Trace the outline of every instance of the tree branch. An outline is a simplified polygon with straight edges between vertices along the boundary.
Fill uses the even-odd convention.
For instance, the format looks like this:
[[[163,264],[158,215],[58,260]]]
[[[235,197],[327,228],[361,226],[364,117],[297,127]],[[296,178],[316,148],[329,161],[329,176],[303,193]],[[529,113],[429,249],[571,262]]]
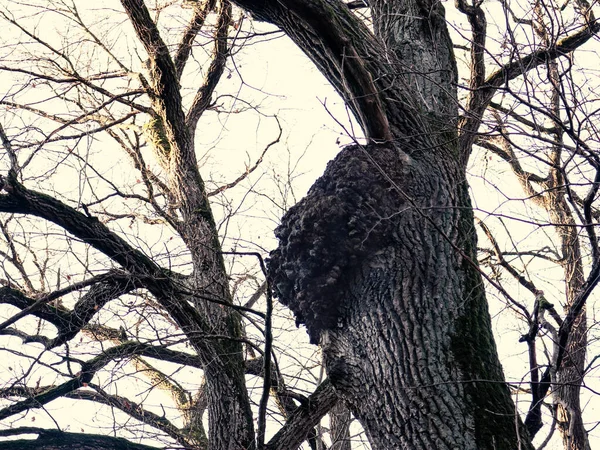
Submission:
[[[248,10],[257,18],[274,24],[283,30],[315,64],[345,100],[361,124],[367,138],[379,141],[388,141],[394,138],[406,137],[410,141],[406,130],[424,130],[415,122],[420,122],[415,99],[403,92],[405,87],[393,86],[400,83],[394,69],[394,56],[387,53],[366,26],[355,17],[346,5],[339,1],[311,0],[282,0],[276,1],[236,0],[235,3]],[[392,131],[387,118],[389,111],[401,111],[401,115],[407,123],[415,123],[414,127],[396,127]],[[390,89],[394,90],[394,95],[383,94]],[[407,101],[396,102],[391,99],[403,98]]]
[[[186,117],[186,124],[191,133],[195,129],[199,119],[210,104],[213,93],[223,73],[228,54],[227,36],[229,27],[231,20],[231,5],[229,0],[220,0],[219,16],[215,38],[215,48],[212,60],[205,77],[203,84],[198,90]]]
[[[185,447],[191,447],[187,440],[184,432],[175,426],[167,419],[149,411],[144,409],[141,405],[121,396],[109,394],[95,384],[88,385],[97,392],[85,391],[78,391],[70,393],[65,397],[81,400],[85,400],[110,406],[118,409],[143,423],[163,432],[174,439]]]
[[[168,49],[161,37],[157,27],[150,15],[143,0],[120,0],[139,39],[142,43],[149,57],[150,82],[153,90],[151,97],[156,111],[163,120],[166,126],[166,130],[172,142],[177,144],[176,152],[183,152],[181,156],[187,161],[186,153],[189,149],[190,138],[185,127],[185,118],[183,113],[182,102],[176,68]]]
[[[153,447],[141,444],[133,443],[123,438],[102,435],[73,433],[65,432],[58,430],[51,430],[33,427],[22,427],[14,429],[0,430],[0,436],[14,436],[22,434],[38,434],[38,439],[26,439],[2,441],[2,450],[37,450],[41,449],[50,450],[157,450],[157,447]]]
[[[275,117],[279,130],[278,136],[265,147],[259,158],[255,161],[253,165],[249,167],[247,166],[246,170],[239,176],[235,180],[231,182],[221,186],[207,194],[208,197],[212,197],[236,186],[245,179],[253,172],[257,169],[262,162],[268,150],[273,146],[279,142],[282,135],[282,128],[278,118]]]
[[[125,241],[112,232],[96,218],[87,216],[48,195],[28,189],[17,181],[14,172],[9,172],[8,178],[0,176],[0,193],[3,189],[8,194],[0,195],[0,212],[34,215],[56,224],[101,252],[133,273],[151,275],[156,275],[162,271],[152,260],[138,250],[133,248]]]
[[[566,55],[580,47],[600,32],[600,22],[595,20],[586,25],[578,32],[561,40],[555,45],[550,48],[538,49],[527,55],[504,65],[489,76],[479,88],[471,92],[467,100],[467,110],[459,122],[460,148],[465,162],[469,155],[474,141],[486,110],[499,87],[541,65],[548,61]]]
[[[61,345],[74,337],[107,302],[133,290],[140,286],[130,275],[114,270],[106,273],[72,285],[45,295],[37,301],[27,297],[18,290],[7,287],[0,288],[0,303],[7,303],[22,309],[19,313],[0,324],[0,331],[24,317],[31,314],[49,322],[56,326],[58,330],[58,336],[48,341],[46,345],[48,349]],[[68,311],[49,304],[56,300],[67,294],[91,285],[92,287],[75,305],[72,311]]]
[[[331,383],[326,380],[320,384],[305,404],[301,405],[274,437],[269,441],[266,447],[267,450],[286,450],[298,448],[305,439],[311,429],[315,427],[320,420],[339,400]]]
[[[194,357],[167,349],[146,344],[127,342],[121,345],[109,348],[102,353],[88,361],[81,362],[81,370],[71,379],[57,386],[51,386],[48,390],[38,391],[34,390],[31,397],[8,406],[0,410],[0,420],[29,409],[36,409],[58,398],[66,395],[90,383],[96,372],[112,361],[139,355],[151,357],[157,357],[165,361],[199,367]],[[14,395],[14,391],[11,387],[0,391],[0,396]]]
[[[185,30],[177,49],[174,62],[175,65],[177,78],[180,79],[186,64],[192,51],[192,46],[195,39],[204,24],[208,13],[214,9],[216,4],[216,0],[206,0],[202,6],[199,6],[199,2],[194,2],[192,18]]]

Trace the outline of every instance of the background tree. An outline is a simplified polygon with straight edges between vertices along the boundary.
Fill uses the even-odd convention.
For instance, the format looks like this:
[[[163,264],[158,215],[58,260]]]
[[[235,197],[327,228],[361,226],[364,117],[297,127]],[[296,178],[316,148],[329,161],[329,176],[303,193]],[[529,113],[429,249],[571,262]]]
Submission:
[[[84,448],[116,448],[151,443],[218,449],[295,448],[307,439],[312,448],[324,448],[319,420],[332,409],[329,438],[348,436],[348,408],[363,426],[372,448],[531,448],[530,438],[542,427],[541,407],[551,385],[566,448],[586,448],[587,442],[578,395],[585,374],[586,320],[582,311],[599,275],[595,203],[598,184],[593,102],[584,102],[572,54],[599,31],[588,5],[536,3],[532,10],[517,11],[514,5],[501,4],[506,23],[495,45],[487,45],[486,14],[480,3],[457,5],[470,27],[454,43],[470,58],[464,87],[441,3],[371,1],[360,19],[342,2],[317,0],[236,3],[256,18],[276,25],[311,58],[357,119],[366,139],[342,150],[303,200],[287,212],[276,232],[280,246],[270,255],[269,278],[273,292],[305,323],[313,343],[321,343],[328,379],[307,393],[303,391],[323,380],[306,366],[297,376],[315,378],[290,389],[294,373],[284,371],[290,354],[282,354],[273,338],[274,307],[262,257],[268,253],[251,234],[231,240],[232,217],[266,197],[285,213],[290,185],[275,174],[279,195],[271,196],[255,175],[268,150],[281,140],[281,128],[274,125],[262,148],[232,181],[214,180],[207,152],[212,133],[205,115],[238,113],[255,108],[227,84],[244,44],[273,33],[249,33],[244,16],[226,1],[146,4],[140,0],[123,0],[114,9],[83,13],[75,2],[9,7],[1,15],[14,33],[5,38],[2,72],[12,75],[2,101],[7,116],[0,135],[6,153],[0,204],[5,261],[1,301],[13,307],[0,327],[3,335],[19,337],[26,345],[5,347],[19,362],[4,385],[0,419],[16,420],[41,407],[55,423],[47,428],[25,426],[3,430],[3,435],[38,434],[34,448],[63,448],[78,443]],[[467,163],[475,145],[500,157],[516,175],[529,199],[547,211],[561,245],[552,259],[565,271],[564,315],[557,312],[542,294],[525,255],[549,258],[547,253],[499,243],[504,234],[492,225],[482,227],[491,245],[486,261],[495,263],[488,287],[502,293],[527,321],[522,335],[530,354],[531,405],[522,426],[497,356],[477,253],[475,230],[466,177]],[[48,405],[61,397],[109,406],[112,436],[68,433]],[[498,264],[536,295],[536,303],[515,300],[514,285],[501,283]],[[537,363],[541,328],[552,345],[546,365]],[[42,34],[51,19],[62,18],[62,40]],[[136,175],[108,152],[117,143]],[[267,416],[285,422],[266,440]],[[171,396],[166,410],[159,389]]]
[[[530,435],[535,435],[542,426],[541,407],[552,386],[551,431],[558,425],[565,448],[590,448],[580,406],[580,389],[591,366],[585,364],[588,331],[586,321],[585,305],[580,300],[580,294],[587,289],[585,271],[594,277],[595,232],[582,233],[586,226],[594,223],[595,176],[597,163],[592,143],[596,140],[594,108],[588,100],[589,90],[595,90],[595,83],[588,83],[586,65],[573,53],[565,53],[562,58],[547,61],[535,70],[524,73],[517,83],[507,83],[497,101],[492,101],[487,115],[489,122],[481,129],[476,144],[506,163],[522,188],[525,197],[514,200],[530,203],[543,210],[546,216],[530,209],[531,227],[522,226],[518,233],[540,234],[540,227],[551,226],[555,232],[542,238],[519,242],[509,227],[502,223],[503,230],[498,232],[509,238],[503,251],[488,226],[481,225],[492,247],[485,252],[492,255],[493,265],[499,265],[535,297],[535,302],[522,302],[509,298],[508,306],[524,319],[527,330],[519,340],[527,343],[531,386],[531,402],[526,422]],[[580,21],[591,26],[596,20],[588,4],[576,3],[576,14],[564,14],[566,5],[536,2],[531,10],[525,11],[513,6],[503,5],[505,21],[515,23],[515,28],[505,35],[503,46],[523,56],[534,54],[530,45],[521,49],[517,43],[517,33],[523,29],[536,45],[549,48],[566,44],[565,31]],[[540,283],[548,286],[546,290],[564,309],[566,324],[539,288]],[[547,276],[553,265],[562,271],[563,288],[553,279],[549,286]],[[514,215],[514,208],[506,204],[495,211],[499,216],[508,211],[508,218]],[[536,337],[541,340],[544,351],[540,353]],[[589,249],[593,254],[582,255],[582,249]],[[540,326],[546,331],[539,335]]]

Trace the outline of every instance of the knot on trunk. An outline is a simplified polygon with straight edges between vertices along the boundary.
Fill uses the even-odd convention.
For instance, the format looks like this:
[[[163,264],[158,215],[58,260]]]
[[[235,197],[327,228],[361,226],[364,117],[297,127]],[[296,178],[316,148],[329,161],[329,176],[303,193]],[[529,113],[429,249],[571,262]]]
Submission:
[[[317,180],[306,196],[283,217],[281,225],[274,231],[280,245],[271,254],[268,262],[270,282],[275,296],[295,313],[297,324],[305,323],[312,343],[318,343],[321,330],[343,325],[342,308],[348,285],[354,271],[364,258],[393,242],[393,230],[394,216],[401,211],[402,195],[390,181],[397,182],[401,179],[406,163],[397,151],[391,148],[373,145],[365,146],[352,145],[345,148],[327,167],[324,174]]]

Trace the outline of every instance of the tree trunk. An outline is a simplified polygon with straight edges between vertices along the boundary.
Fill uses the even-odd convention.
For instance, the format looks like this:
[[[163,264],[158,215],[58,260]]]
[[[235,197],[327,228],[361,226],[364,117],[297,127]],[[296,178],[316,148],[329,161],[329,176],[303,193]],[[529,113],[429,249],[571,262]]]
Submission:
[[[475,237],[467,187],[459,162],[450,163],[451,158],[433,158],[428,155],[418,160],[399,158],[397,150],[379,146],[347,148],[334,160],[303,201],[289,211],[278,231],[281,246],[272,255],[271,266],[276,292],[306,324],[313,341],[321,339],[329,378],[365,429],[374,449],[406,448],[423,449],[514,449],[522,438],[522,448],[528,448],[528,439],[515,412],[497,356],[481,279],[475,265]]]
[[[347,147],[329,165],[323,177],[316,182],[306,198],[288,212],[276,234],[281,243],[269,262],[274,293],[295,312],[298,322],[305,323],[312,341],[322,343],[329,379],[364,427],[374,449],[510,449],[531,447],[506,386],[493,339],[481,275],[475,262],[476,238],[463,160],[458,150],[454,59],[440,4],[431,10],[424,2],[374,2],[374,28],[382,40],[375,39],[340,3],[319,0],[264,2],[242,0],[237,3],[280,27],[310,56],[355,111],[373,145]],[[408,69],[400,58],[410,54]],[[429,76],[437,63],[438,70],[432,80]],[[385,18],[398,17],[387,26]]]
[[[232,303],[228,280],[215,223],[207,196],[204,182],[198,168],[193,137],[198,118],[209,103],[195,103],[186,116],[182,103],[177,68],[146,7],[142,0],[121,0],[139,39],[147,51],[152,106],[165,135],[161,145],[154,148],[157,158],[168,176],[169,187],[174,198],[173,207],[177,209],[176,228],[189,250],[194,270],[192,276],[182,284],[175,297],[176,301],[193,303],[199,312],[199,333],[224,336],[226,338],[207,341],[203,338],[189,338],[204,365],[208,396],[209,436],[209,450],[233,450],[255,448],[252,415],[246,386],[242,346],[239,340],[242,336],[241,317],[238,312],[222,305]],[[230,20],[230,3],[223,0],[220,4],[220,22],[226,35]],[[193,331],[186,320],[178,323],[186,332]],[[213,94],[209,88],[201,97]]]
[[[584,307],[576,319],[568,339],[564,358],[559,370],[555,373],[554,386],[554,402],[556,406],[558,423],[563,439],[564,449],[569,450],[590,450],[590,446],[587,433],[583,421],[580,400],[580,391],[584,375],[587,346],[587,334],[586,311]],[[557,189],[548,191],[547,209],[553,223],[561,225],[556,226],[561,244],[563,267],[565,278],[566,302],[564,308],[566,313],[571,308],[576,299],[577,295],[583,288],[585,280],[582,264],[581,251],[579,244],[578,230],[561,186]]]
[[[590,450],[588,436],[583,421],[580,400],[580,391],[584,376],[587,347],[587,319],[585,305],[575,320],[568,339],[564,358],[560,367],[555,374],[553,399],[555,404],[559,429],[561,433],[565,450]],[[566,301],[564,306],[565,314],[572,308],[585,283],[578,228],[567,200],[566,183],[562,171],[558,169],[562,154],[561,145],[554,145],[551,154],[553,167],[548,178],[547,192],[543,198],[544,204],[559,237],[560,242],[565,283]],[[556,62],[548,63],[548,74],[552,81],[551,110],[555,117],[561,117],[561,93],[559,89],[561,82],[560,70]],[[542,6],[536,3],[536,9],[540,22],[543,23]],[[548,42],[547,28],[540,27],[543,39]],[[555,138],[556,142],[563,142],[562,131],[557,131]]]

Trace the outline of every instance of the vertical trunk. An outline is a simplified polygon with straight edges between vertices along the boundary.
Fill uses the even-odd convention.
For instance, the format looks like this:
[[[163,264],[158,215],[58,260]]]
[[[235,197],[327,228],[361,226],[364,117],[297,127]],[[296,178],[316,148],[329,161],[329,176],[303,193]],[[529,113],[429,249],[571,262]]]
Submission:
[[[154,115],[151,123],[157,127],[154,134],[162,137],[153,143],[158,160],[167,174],[169,187],[173,196],[170,206],[180,235],[190,252],[194,273],[181,287],[181,291],[174,293],[173,302],[191,302],[199,312],[198,323],[190,324],[187,318],[180,318],[179,324],[187,334],[204,365],[208,402],[209,436],[209,450],[233,450],[254,448],[253,416],[246,387],[242,346],[239,340],[242,336],[241,317],[235,310],[209,300],[213,299],[223,303],[232,303],[227,276],[214,220],[196,157],[193,136],[197,120],[187,123],[182,101],[177,69],[168,49],[143,0],[121,0],[134,28],[148,55],[149,92]],[[225,34],[229,23],[229,4],[225,1],[222,5]],[[224,338],[207,340],[206,335],[218,335]]]
[[[393,69],[397,77],[401,77],[411,91],[419,97],[426,114],[435,119],[436,128],[456,128],[458,104],[456,94],[456,78],[457,70],[451,41],[445,21],[445,11],[441,2],[423,1],[406,1],[372,0],[371,3],[375,35],[382,41],[386,49],[397,57],[398,65]]]
[[[453,150],[447,151],[446,157],[427,155],[420,158],[401,158],[398,151],[387,147],[370,146],[365,148],[348,148],[340,153],[303,201],[289,212],[278,231],[281,246],[272,255],[271,266],[276,292],[296,313],[298,319],[305,322],[313,341],[321,339],[329,378],[365,429],[374,449],[408,448],[415,449],[504,449],[529,448],[528,439],[514,408],[497,356],[481,278],[475,266],[475,235],[466,182],[458,158],[452,159]]]
[[[421,449],[515,449],[519,439],[516,415],[498,362],[480,276],[457,248],[462,248],[474,261],[474,238],[465,183],[456,170],[419,160],[402,179],[394,180],[417,204],[405,207],[393,224],[394,231],[382,247],[358,263],[345,289],[346,298],[341,309],[341,327],[326,331],[322,341],[330,378],[365,428],[374,449],[406,448]],[[397,210],[378,211],[379,217],[393,217]]]
[[[297,320],[306,325],[312,341],[322,343],[329,379],[364,427],[374,449],[531,449],[530,442],[517,416],[497,356],[481,277],[476,265],[476,237],[462,158],[457,148],[456,68],[441,6],[419,1],[373,2],[375,39],[337,1],[319,0],[264,2],[237,0],[261,18],[279,25],[313,60],[351,106],[363,124],[368,139],[382,145],[352,146],[342,151],[302,201],[287,213],[276,233],[281,245],[271,254],[270,273],[275,294],[295,312]]]
[[[181,234],[191,254],[194,271],[190,279],[189,290],[196,295],[190,298],[205,319],[208,326],[207,333],[227,337],[210,341],[210,352],[206,355],[200,354],[204,358],[208,406],[209,430],[209,449],[220,450],[254,449],[254,439],[253,414],[251,410],[246,386],[242,343],[238,340],[242,337],[241,317],[238,312],[215,302],[210,302],[211,298],[221,302],[232,303],[227,274],[222,254],[215,223],[202,180],[197,169],[197,163],[194,156],[188,167],[180,167],[171,178],[176,190],[181,196],[182,211]],[[193,146],[190,142],[190,155],[194,155]]]
[[[563,437],[564,449],[569,450],[591,450],[588,435],[583,422],[580,400],[580,391],[583,380],[587,345],[587,333],[586,312],[584,308],[577,318],[570,333],[564,358],[561,367],[556,374],[555,383],[554,400],[557,407],[557,416],[559,428]],[[564,270],[567,275],[566,281],[567,299],[565,310],[569,309],[572,305],[583,284],[584,280],[579,253],[578,241],[569,240],[574,250],[565,255]],[[567,234],[571,235],[576,234],[576,227],[572,227]]]
[[[564,357],[560,368],[554,375],[554,389],[553,398],[556,408],[558,427],[562,435],[565,450],[590,450],[589,440],[583,423],[580,401],[580,388],[583,380],[587,347],[587,334],[586,311],[584,307],[577,318],[570,333]],[[571,308],[585,281],[577,227],[566,197],[565,181],[561,168],[562,149],[561,144],[552,146],[550,156],[550,171],[545,191],[541,201],[555,226],[560,241],[566,293],[565,314]],[[548,77],[551,87],[549,108],[554,118],[560,118],[562,109],[561,78],[559,66],[555,60],[547,63]],[[546,47],[552,45],[551,25],[547,23],[546,8],[541,2],[537,1],[534,7],[537,25],[534,29]],[[556,133],[553,140],[558,143],[563,142],[563,133],[559,119],[555,119]]]
[[[553,398],[557,409],[558,426],[563,438],[563,442],[565,450],[587,450],[591,449],[582,418],[582,413],[580,401],[580,391],[584,373],[587,344],[587,333],[586,312],[584,307],[576,320],[570,333],[565,354],[560,369],[555,373]],[[557,190],[550,190],[548,195],[547,206],[552,222],[564,225],[557,227],[562,249],[563,270],[565,274],[565,282],[566,296],[565,313],[570,309],[577,295],[580,291],[584,283],[584,276],[577,228],[564,194],[561,188]]]

